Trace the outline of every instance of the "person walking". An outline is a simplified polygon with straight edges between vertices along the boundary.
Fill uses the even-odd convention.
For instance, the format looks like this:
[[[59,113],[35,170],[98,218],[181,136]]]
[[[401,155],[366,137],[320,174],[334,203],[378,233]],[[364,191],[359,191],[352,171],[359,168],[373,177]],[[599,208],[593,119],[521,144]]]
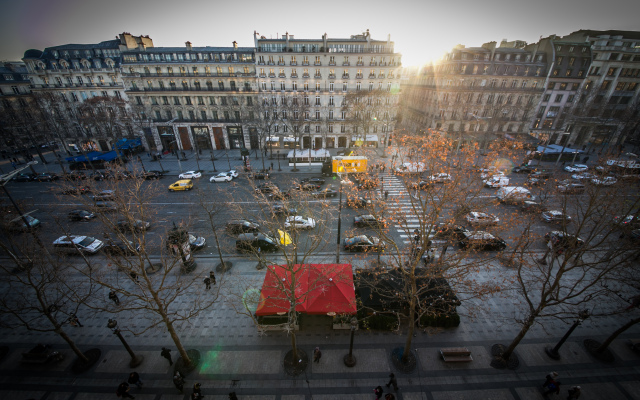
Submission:
[[[111,300],[117,305],[119,305],[120,302],[118,297],[115,292],[116,291],[110,291],[108,297]]]
[[[135,397],[129,394],[129,392],[130,388],[128,383],[126,382],[122,382],[118,387],[116,391],[116,393],[119,397],[126,398],[135,399]]]
[[[216,285],[216,278],[214,272],[215,271],[210,271],[210,275],[209,278],[211,279],[211,283],[214,285]]]
[[[205,277],[203,281],[204,282],[206,287],[205,286],[205,290],[209,290],[211,286],[211,279],[209,277]]]
[[[390,379],[389,381],[386,385],[389,389],[390,385],[393,385],[394,391],[398,391],[397,379],[396,378],[394,373],[390,373],[389,377]]]
[[[229,396],[229,400],[238,400],[238,398],[235,392],[230,392],[228,396]]]
[[[319,363],[320,359],[322,355],[321,351],[318,346],[314,350],[314,356],[313,361],[317,363]]]
[[[172,350],[163,347],[161,352],[161,356],[168,360],[170,364],[171,367],[173,363],[170,352]]]
[[[387,200],[389,195],[389,191],[387,190],[386,189],[384,193],[385,201]]]
[[[69,319],[69,323],[73,326],[76,327],[83,327],[83,326],[80,322],[78,316],[77,318],[76,314],[71,314]]]
[[[192,396],[191,395],[192,400],[199,400],[203,398],[204,397],[201,392],[201,384],[199,383],[195,383],[193,387],[193,391]]]
[[[182,393],[184,393],[183,392],[185,381],[184,379],[178,371],[177,370],[173,378],[173,382],[175,387]]]
[[[374,390],[374,394],[376,395],[376,399],[380,399],[383,393],[383,390],[381,386],[377,386]]]
[[[560,387],[561,383],[562,382],[553,380],[547,385],[548,390],[542,394],[547,395],[552,393],[559,394],[560,392]]]
[[[581,387],[579,386],[575,386],[568,390],[568,395],[567,400],[570,400],[577,399],[580,397],[581,393]]]
[[[13,161],[12,160],[11,164],[14,170],[18,167],[17,166],[15,162]]]
[[[552,382],[559,376],[557,372],[553,371],[555,372],[552,372],[546,376],[545,381],[542,386],[544,388],[548,387],[551,382]]]
[[[140,378],[139,374],[135,371],[131,372],[128,379],[128,382],[131,386],[131,384],[135,384],[138,388],[139,389],[142,387],[143,383]]]

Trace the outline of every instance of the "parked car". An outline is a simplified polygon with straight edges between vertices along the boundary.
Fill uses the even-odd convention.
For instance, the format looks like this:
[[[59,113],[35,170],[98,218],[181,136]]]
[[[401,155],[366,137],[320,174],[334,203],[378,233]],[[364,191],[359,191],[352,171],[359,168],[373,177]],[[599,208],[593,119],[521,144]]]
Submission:
[[[136,219],[133,220],[121,220],[117,221],[116,226],[119,230],[127,232],[140,232],[145,231],[149,229],[151,224],[149,222]]]
[[[62,190],[62,194],[69,195],[87,194],[91,192],[91,188],[87,186],[80,186],[76,187],[69,187],[65,188]]]
[[[565,167],[564,170],[568,172],[583,172],[588,170],[588,166],[583,164],[574,164]]]
[[[495,175],[483,181],[484,185],[491,188],[498,188],[505,187],[509,185],[509,178],[504,175]]]
[[[498,168],[494,166],[490,166],[490,167],[482,169],[481,170],[480,178],[483,180],[495,175],[505,175],[503,171],[499,170]]]
[[[565,250],[575,249],[585,244],[581,238],[563,231],[552,231],[546,233],[544,237],[545,244],[551,242],[552,246],[557,252],[561,254]]]
[[[598,177],[594,174],[586,172],[583,172],[583,173],[571,175],[571,178],[577,180],[581,181],[590,180]]]
[[[164,177],[164,173],[160,171],[154,170],[150,170],[152,171],[147,171],[142,173],[140,177],[146,180],[160,179]]]
[[[260,225],[252,221],[242,219],[233,220],[229,221],[226,225],[226,230],[228,233],[235,234],[246,233],[257,232],[260,226]]]
[[[36,175],[34,179],[40,182],[50,182],[55,181],[59,179],[59,178],[58,174],[45,172],[46,173],[40,173]]]
[[[103,190],[99,192],[92,196],[91,196],[94,201],[102,201],[113,200],[115,197],[115,191],[113,190]]]
[[[237,178],[239,175],[237,171],[238,170],[233,169],[225,172],[225,173],[231,177],[233,179]]]
[[[190,179],[183,179],[177,181],[170,185],[169,185],[168,189],[170,192],[179,191],[188,191],[192,189],[193,189],[193,181]]]
[[[257,252],[259,248],[261,252],[273,252],[278,250],[279,246],[276,240],[270,236],[258,232],[254,233],[246,233],[240,234],[236,240],[236,251],[243,252],[250,251]]]
[[[34,180],[36,176],[34,174],[30,173],[20,173],[16,175],[15,175],[13,179],[14,181],[19,182],[30,182]]]
[[[315,177],[311,178],[305,178],[301,180],[301,183],[308,183],[306,182],[313,183],[318,185],[322,185],[326,182],[324,178],[318,177]]]
[[[546,207],[544,206],[540,203],[533,201],[524,201],[521,207],[521,210],[527,212],[541,212],[546,211]]]
[[[640,227],[640,216],[636,215],[627,215],[623,216],[617,216],[613,218],[613,223],[622,229],[626,230],[639,229]]]
[[[467,231],[463,233],[464,237],[459,241],[460,248],[467,249],[494,251],[503,251],[507,246],[504,240],[485,231]]]
[[[179,179],[194,179],[201,178],[202,174],[201,171],[197,171],[191,170],[193,171],[187,171],[178,175]]]
[[[285,228],[296,229],[312,229],[316,226],[316,222],[313,218],[309,218],[301,216],[290,216],[286,218],[284,225]]]
[[[380,218],[370,214],[363,214],[365,215],[354,216],[354,226],[358,227],[362,227],[383,228],[387,226],[386,222]]]
[[[366,235],[359,235],[345,238],[343,242],[345,250],[353,252],[360,251],[366,252],[369,251],[380,251],[385,249],[386,243],[379,238],[374,236]]]
[[[557,188],[559,192],[569,194],[578,194],[584,192],[585,188],[585,185],[579,182],[569,180],[565,180],[558,183]]]
[[[594,185],[603,186],[609,186],[613,185],[617,183],[617,179],[615,177],[611,176],[604,176],[606,177],[592,179],[591,181]]]
[[[53,242],[54,250],[60,253],[73,254],[78,254],[78,252],[89,254],[95,254],[104,246],[103,242],[94,238],[89,236],[70,235],[60,237]]]
[[[541,217],[543,221],[548,222],[555,222],[568,223],[572,221],[571,217],[562,211],[556,210],[549,210],[551,211],[546,211],[541,214]]]
[[[208,180],[211,182],[229,182],[234,178],[227,173],[223,172],[213,176]]]
[[[207,240],[203,237],[196,236],[192,234],[189,234],[189,243],[190,249],[194,251],[202,249],[205,245]]]
[[[467,222],[473,225],[484,225],[482,226],[490,225],[494,225],[499,222],[499,218],[494,215],[488,213],[480,212],[476,212],[472,211],[466,215]]]
[[[68,218],[73,221],[88,221],[96,217],[95,214],[89,211],[81,209],[76,209],[78,210],[73,210],[68,213]]]

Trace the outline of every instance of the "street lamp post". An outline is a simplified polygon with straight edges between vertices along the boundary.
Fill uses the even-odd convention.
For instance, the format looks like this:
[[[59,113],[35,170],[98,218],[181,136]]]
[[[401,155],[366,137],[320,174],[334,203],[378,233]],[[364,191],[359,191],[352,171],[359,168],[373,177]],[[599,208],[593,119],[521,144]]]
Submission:
[[[144,361],[144,356],[135,354],[122,335],[120,330],[117,327],[117,321],[114,319],[109,319],[107,325],[119,339],[131,357],[131,360],[129,364],[132,369],[140,365]]]
[[[589,318],[590,314],[589,310],[584,310],[578,313],[578,318],[569,329],[562,338],[556,345],[554,348],[545,347],[545,351],[548,356],[558,361],[561,357],[559,353],[559,350],[574,330],[585,320]]]
[[[340,263],[340,255],[341,233],[341,221],[342,199],[342,183],[340,180],[339,187],[339,205],[337,234],[336,249],[336,263]],[[340,176],[339,179],[341,179]]]
[[[345,365],[348,367],[354,367],[357,361],[355,356],[353,354],[353,349],[354,335],[358,324],[357,320],[354,316],[350,322],[350,328],[351,332],[350,339],[349,354],[345,355],[343,360]]]

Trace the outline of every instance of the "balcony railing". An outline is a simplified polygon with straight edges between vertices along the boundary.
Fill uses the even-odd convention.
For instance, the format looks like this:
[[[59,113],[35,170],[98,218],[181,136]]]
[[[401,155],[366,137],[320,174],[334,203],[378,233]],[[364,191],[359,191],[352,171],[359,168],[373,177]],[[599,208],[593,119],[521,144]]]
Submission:
[[[316,62],[315,61],[314,66],[321,66],[322,65],[321,62]]]
[[[342,79],[349,79],[349,74],[343,74],[342,77]]]
[[[240,88],[236,87],[232,88],[231,87],[227,88],[213,87],[210,88],[206,87],[197,88],[193,87],[185,88],[180,87],[158,88],[144,88],[132,87],[126,90],[128,92],[254,92],[258,91],[251,88],[244,87]]]
[[[356,79],[361,79],[363,78],[363,74],[356,74]]]
[[[330,79],[335,79],[336,77],[336,75],[334,74],[329,74],[328,77]]]
[[[343,64],[341,65],[346,66],[350,66],[350,62],[343,62]]]
[[[302,63],[303,66],[308,66],[309,64],[309,62],[307,61],[305,62],[304,60]]]
[[[298,78],[298,75],[296,74],[291,74],[291,78]]]
[[[281,78],[286,78],[286,75],[283,73],[278,75],[280,79]]]
[[[329,62],[328,66],[329,65],[330,66],[334,66],[337,64],[334,62]]]
[[[315,74],[314,77],[316,79],[321,79],[321,74]]]
[[[291,61],[290,64],[292,66],[297,66],[297,62],[293,61]]]
[[[303,74],[303,78],[309,78],[309,74],[308,73],[304,73],[306,74]]]
[[[356,66],[362,66],[365,64],[362,62],[358,62],[357,61]]]
[[[369,79],[375,79],[375,74],[370,74],[369,77]]]

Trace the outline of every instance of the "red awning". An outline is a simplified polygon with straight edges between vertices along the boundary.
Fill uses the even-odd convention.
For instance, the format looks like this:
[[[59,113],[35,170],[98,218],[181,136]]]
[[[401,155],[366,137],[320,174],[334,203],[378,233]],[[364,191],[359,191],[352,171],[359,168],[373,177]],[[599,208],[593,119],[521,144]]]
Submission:
[[[352,268],[350,264],[296,264],[293,269],[293,278],[291,272],[282,266],[273,265],[268,267],[261,293],[260,300],[256,313],[259,316],[280,314],[287,313],[290,308],[290,301],[294,298],[296,311],[308,314],[326,314],[330,313],[343,314],[356,314],[356,304]],[[295,295],[290,294],[294,291]]]

